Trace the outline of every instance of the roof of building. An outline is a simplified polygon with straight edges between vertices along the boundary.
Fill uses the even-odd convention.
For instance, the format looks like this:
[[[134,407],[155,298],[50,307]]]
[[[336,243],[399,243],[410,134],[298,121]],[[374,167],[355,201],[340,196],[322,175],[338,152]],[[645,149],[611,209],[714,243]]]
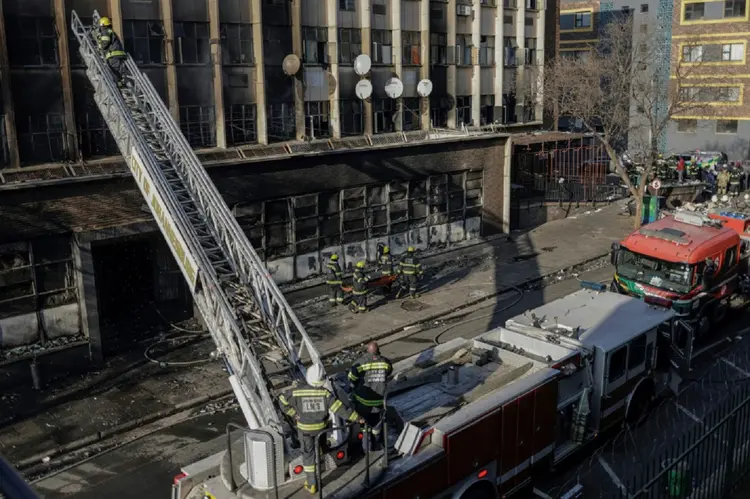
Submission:
[[[629,235],[622,241],[622,245],[629,250],[654,258],[673,262],[696,263],[703,261],[710,255],[726,249],[730,243],[739,244],[739,236],[735,231],[729,228],[710,225],[699,226],[679,221],[672,217],[666,217],[645,226]]]
[[[570,331],[580,328],[577,339],[586,348],[598,347],[606,350],[610,350],[655,327],[671,318],[675,314],[672,310],[650,305],[636,298],[611,292],[598,292],[586,288],[526,312],[509,320],[505,327],[512,329],[513,323],[535,327],[534,314],[541,328],[553,331],[555,327]]]
[[[545,142],[552,142],[570,140],[575,140],[590,136],[590,135],[580,133],[560,132],[546,132],[542,133],[516,134],[512,135],[512,145],[528,145]]]

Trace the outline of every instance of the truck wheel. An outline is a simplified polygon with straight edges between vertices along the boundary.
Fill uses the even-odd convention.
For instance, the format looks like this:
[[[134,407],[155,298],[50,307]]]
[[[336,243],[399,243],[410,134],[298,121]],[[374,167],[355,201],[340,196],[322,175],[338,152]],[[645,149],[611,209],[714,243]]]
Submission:
[[[485,480],[475,483],[460,496],[460,499],[497,499],[497,491],[490,482]]]

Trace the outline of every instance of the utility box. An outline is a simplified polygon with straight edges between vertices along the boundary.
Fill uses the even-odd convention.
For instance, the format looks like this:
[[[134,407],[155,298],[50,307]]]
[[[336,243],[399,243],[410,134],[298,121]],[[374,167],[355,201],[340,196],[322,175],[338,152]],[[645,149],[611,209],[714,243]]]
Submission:
[[[650,195],[646,194],[643,198],[642,225],[654,222],[659,219],[659,214],[661,203],[664,197]]]

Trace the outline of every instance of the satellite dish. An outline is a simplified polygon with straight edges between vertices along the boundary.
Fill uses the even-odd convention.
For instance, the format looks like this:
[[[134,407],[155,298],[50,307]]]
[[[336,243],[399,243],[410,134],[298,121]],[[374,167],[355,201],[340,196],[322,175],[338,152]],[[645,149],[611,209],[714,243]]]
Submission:
[[[284,59],[282,63],[282,68],[284,72],[287,76],[293,76],[300,70],[301,64],[299,57],[293,54],[288,54]]]
[[[355,93],[358,98],[362,100],[366,100],[368,98],[372,95],[373,87],[370,81],[366,79],[361,79],[356,85],[355,89]]]
[[[391,77],[386,81],[385,88],[385,92],[387,96],[393,99],[399,98],[403,93],[404,88],[403,84],[399,78],[395,77]]]
[[[369,56],[365,54],[361,54],[355,58],[354,65],[354,70],[356,74],[360,76],[364,76],[370,72],[371,66],[371,60]]]
[[[433,87],[432,82],[428,79],[424,79],[418,82],[417,89],[417,93],[422,97],[427,97],[431,94]]]

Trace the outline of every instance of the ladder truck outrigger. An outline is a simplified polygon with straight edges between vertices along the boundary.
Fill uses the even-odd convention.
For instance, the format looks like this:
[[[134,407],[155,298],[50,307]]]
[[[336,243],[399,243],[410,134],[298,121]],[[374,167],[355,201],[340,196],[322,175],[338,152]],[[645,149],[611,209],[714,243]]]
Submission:
[[[654,307],[640,300],[599,289],[585,289],[510,320],[505,325],[470,340],[456,338],[396,363],[387,395],[386,435],[395,452],[358,452],[360,432],[334,417],[316,453],[321,461],[318,497],[330,499],[432,499],[496,499],[529,490],[533,479],[599,437],[604,429],[641,417],[652,399],[680,382],[671,360],[680,347],[674,344],[675,311]],[[195,303],[227,367],[230,382],[247,423],[240,439],[228,439],[228,450],[184,467],[173,483],[173,499],[255,499],[310,496],[303,490],[301,458],[291,425],[278,405],[275,386],[266,368],[269,362],[283,366],[282,386],[303,380],[308,366],[322,363],[315,346],[247,239],[149,80],[128,55],[123,73],[125,84],[119,89],[94,39],[92,27],[84,25],[74,10],[70,21],[99,107],[190,288]],[[348,397],[344,374],[329,377],[327,384],[344,402]],[[94,24],[101,19],[95,10]]]

